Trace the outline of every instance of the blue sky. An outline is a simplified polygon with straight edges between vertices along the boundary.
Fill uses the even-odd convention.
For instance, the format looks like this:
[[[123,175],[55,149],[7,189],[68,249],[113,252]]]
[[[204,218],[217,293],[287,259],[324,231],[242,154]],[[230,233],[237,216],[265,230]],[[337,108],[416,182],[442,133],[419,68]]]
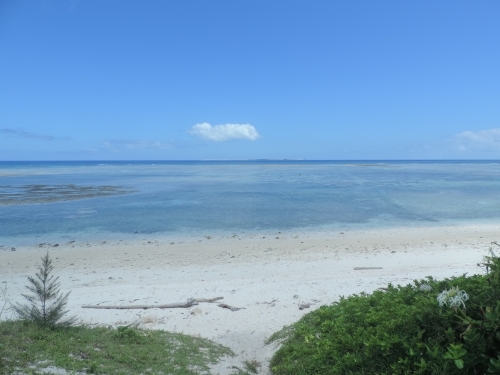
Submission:
[[[500,1],[486,1],[234,1],[128,1],[124,0],[38,1],[0,0],[0,160],[149,159],[247,159],[262,158],[315,159],[466,159],[500,158]]]

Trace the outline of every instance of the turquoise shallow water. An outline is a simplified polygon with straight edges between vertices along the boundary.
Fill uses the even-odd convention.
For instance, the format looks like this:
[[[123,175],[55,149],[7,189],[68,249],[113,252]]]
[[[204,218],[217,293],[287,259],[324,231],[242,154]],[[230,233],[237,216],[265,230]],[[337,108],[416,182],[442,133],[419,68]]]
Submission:
[[[0,241],[10,244],[21,244],[56,238],[82,238],[97,240],[137,234],[160,235],[201,234],[211,231],[223,232],[241,231],[290,230],[320,227],[367,227],[413,225],[429,225],[500,219],[500,164],[494,161],[366,161],[296,161],[116,162],[0,162]]]

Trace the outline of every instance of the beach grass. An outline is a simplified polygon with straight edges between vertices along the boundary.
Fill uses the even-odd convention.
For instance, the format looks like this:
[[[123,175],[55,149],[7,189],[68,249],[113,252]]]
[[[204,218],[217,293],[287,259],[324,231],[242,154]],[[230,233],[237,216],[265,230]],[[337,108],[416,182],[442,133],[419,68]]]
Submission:
[[[81,326],[53,329],[43,328],[31,323],[20,321],[2,321],[0,325],[0,374],[37,374],[46,371],[55,372],[63,369],[70,373],[105,374],[177,374],[181,375],[202,374],[210,374],[209,365],[217,363],[222,357],[234,355],[230,349],[206,339],[158,330],[140,330],[127,327],[112,328]]]

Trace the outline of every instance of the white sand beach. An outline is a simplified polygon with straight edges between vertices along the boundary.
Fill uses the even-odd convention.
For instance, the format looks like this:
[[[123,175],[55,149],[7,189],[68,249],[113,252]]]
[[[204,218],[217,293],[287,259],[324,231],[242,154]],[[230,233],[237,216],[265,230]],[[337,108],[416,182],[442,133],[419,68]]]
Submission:
[[[48,249],[54,262],[54,274],[59,275],[63,291],[70,291],[69,312],[89,324],[124,325],[140,319],[142,328],[175,331],[211,339],[229,347],[236,353],[236,357],[227,359],[214,368],[213,374],[229,374],[233,365],[241,365],[242,360],[255,360],[261,364],[260,373],[269,374],[268,363],[275,348],[264,344],[265,339],[285,325],[295,322],[303,315],[322,305],[337,301],[339,297],[361,292],[369,292],[389,284],[406,284],[429,275],[439,278],[484,272],[477,264],[487,252],[491,242],[500,239],[500,225],[437,226],[432,228],[401,228],[377,230],[330,232],[276,233],[264,235],[233,235],[221,237],[206,234],[197,238],[168,240],[142,236],[140,240],[99,243],[71,243],[17,248],[13,252],[10,247],[0,248],[0,282],[7,285],[11,301],[19,301],[28,275],[33,275],[41,257]],[[82,305],[162,304],[185,301],[189,298],[212,298],[225,297],[221,302],[243,309],[234,311],[219,307],[217,303],[201,303],[190,308],[131,310],[83,309]],[[357,267],[382,267],[378,269],[354,270]],[[309,304],[310,308],[298,309],[301,304]]]

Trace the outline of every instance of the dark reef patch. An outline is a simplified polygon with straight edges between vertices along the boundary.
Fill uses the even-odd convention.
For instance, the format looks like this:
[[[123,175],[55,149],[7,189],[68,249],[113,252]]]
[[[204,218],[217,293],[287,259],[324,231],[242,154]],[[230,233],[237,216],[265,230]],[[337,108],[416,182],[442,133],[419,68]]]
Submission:
[[[65,184],[63,185],[33,185],[11,186],[0,186],[0,205],[38,204],[98,197],[127,194],[134,191],[118,186],[105,185],[101,186],[76,185],[72,184]]]

